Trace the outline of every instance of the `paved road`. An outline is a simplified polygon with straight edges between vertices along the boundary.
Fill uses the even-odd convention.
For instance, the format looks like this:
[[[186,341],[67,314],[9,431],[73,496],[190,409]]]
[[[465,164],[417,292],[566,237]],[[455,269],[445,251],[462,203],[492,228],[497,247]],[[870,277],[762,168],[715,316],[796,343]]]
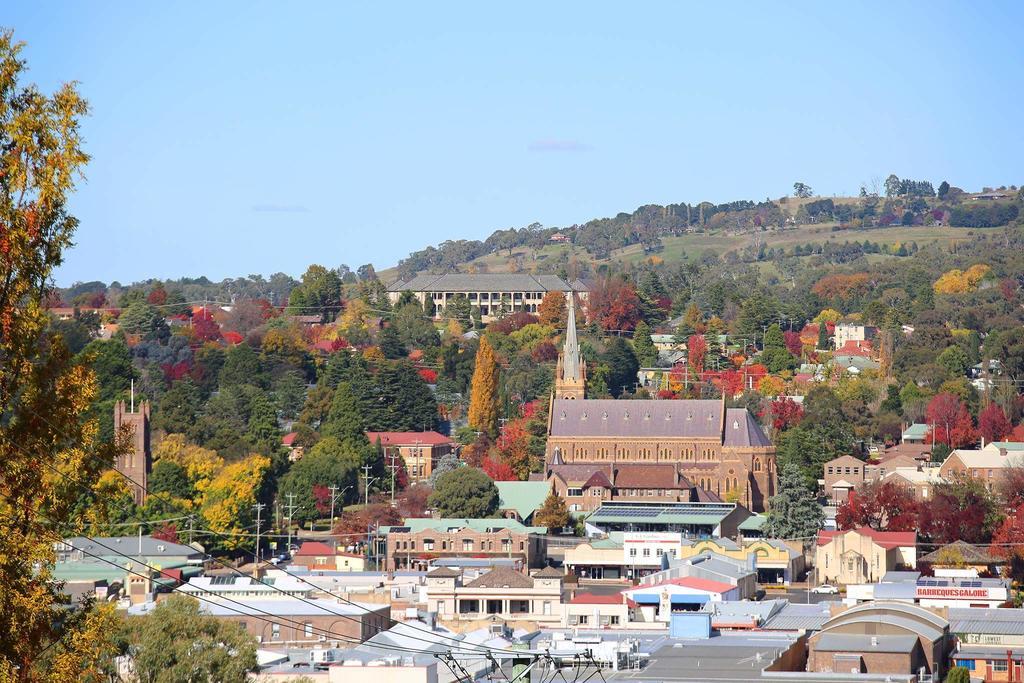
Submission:
[[[777,591],[769,591],[764,599],[779,598],[786,598],[792,603],[811,603],[815,604],[826,601],[841,601],[844,597],[840,594],[823,594],[810,592],[809,596],[806,589],[791,589],[785,592]]]

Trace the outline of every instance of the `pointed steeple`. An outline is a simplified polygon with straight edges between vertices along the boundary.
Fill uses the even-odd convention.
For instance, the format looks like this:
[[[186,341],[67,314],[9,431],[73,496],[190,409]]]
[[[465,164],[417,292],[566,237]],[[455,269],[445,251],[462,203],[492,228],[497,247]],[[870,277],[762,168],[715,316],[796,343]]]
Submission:
[[[574,296],[570,292],[566,334],[562,352],[559,355],[556,371],[555,386],[555,399],[581,399],[585,398],[586,374],[586,368],[581,358],[576,327]]]
[[[563,380],[577,382],[580,378],[580,356],[577,336],[575,314],[575,297],[570,294],[566,334],[563,350]]]

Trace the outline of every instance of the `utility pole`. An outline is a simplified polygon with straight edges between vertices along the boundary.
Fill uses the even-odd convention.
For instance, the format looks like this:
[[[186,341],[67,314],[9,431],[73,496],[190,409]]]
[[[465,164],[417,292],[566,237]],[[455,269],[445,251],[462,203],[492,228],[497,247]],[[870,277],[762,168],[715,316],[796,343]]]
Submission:
[[[335,503],[336,495],[338,488],[335,484],[327,488],[331,493],[331,509],[329,530],[332,530],[333,528],[335,517],[334,513],[335,509]]]
[[[395,505],[395,488],[397,468],[396,461],[397,455],[393,453],[388,456],[392,462],[388,467],[391,472],[391,504],[393,508]]]
[[[261,524],[261,515],[262,509],[266,506],[262,502],[252,505],[256,512],[256,536],[255,541],[256,559],[257,567],[261,561],[261,548],[260,544]]]
[[[364,505],[368,506],[369,485],[378,478],[374,477],[370,477],[369,474],[371,467],[370,465],[364,465],[362,469],[364,470],[364,474],[362,475],[364,479]]]
[[[188,542],[190,546],[193,541],[193,533],[194,515],[188,515]]]
[[[293,501],[294,501],[295,494],[290,492],[287,496],[289,502],[286,506],[287,512],[287,520],[288,530],[287,534],[288,542],[288,552],[291,553],[292,539],[292,522],[295,505]]]

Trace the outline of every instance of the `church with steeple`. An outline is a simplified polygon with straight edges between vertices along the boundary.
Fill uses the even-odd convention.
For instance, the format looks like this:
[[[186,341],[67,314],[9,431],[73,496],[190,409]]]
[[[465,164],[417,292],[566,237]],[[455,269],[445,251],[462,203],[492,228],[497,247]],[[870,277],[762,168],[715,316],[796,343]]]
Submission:
[[[565,339],[557,361],[555,384],[550,404],[544,476],[572,510],[592,510],[607,500],[736,502],[755,512],[765,511],[768,499],[776,493],[775,447],[757,421],[745,408],[727,408],[724,400],[637,400],[591,399],[586,397],[586,365],[581,355],[577,335],[575,302],[570,294]]]
[[[559,354],[556,368],[555,389],[554,395],[556,399],[565,399],[569,400],[584,399],[585,395],[586,375],[586,368],[581,356],[577,339],[575,315],[575,297],[569,295],[569,302],[566,335],[562,352]]]

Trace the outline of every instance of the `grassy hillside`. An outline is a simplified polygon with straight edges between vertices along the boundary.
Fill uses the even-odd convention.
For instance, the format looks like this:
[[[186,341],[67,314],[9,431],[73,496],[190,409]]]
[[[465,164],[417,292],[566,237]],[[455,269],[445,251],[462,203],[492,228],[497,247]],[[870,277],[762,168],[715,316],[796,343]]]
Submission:
[[[763,241],[766,247],[789,248],[796,245],[869,241],[894,245],[916,241],[919,246],[934,242],[949,244],[969,240],[970,230],[962,228],[921,226],[917,227],[894,227],[833,231],[834,223],[799,226],[781,231],[735,234],[726,231],[689,234],[677,237],[669,236],[662,239],[664,249],[655,255],[668,263],[701,257],[709,249],[720,255],[729,251],[742,249],[756,239]],[[592,261],[595,266],[613,263],[633,264],[650,257],[638,243],[616,250],[606,259],[593,259],[586,250],[569,244],[552,244],[539,249],[524,247],[513,248],[511,257],[505,249],[471,261],[462,265],[461,270],[468,272],[505,272],[530,271],[542,267],[546,261],[555,261],[566,255],[585,261]],[[387,283],[397,278],[397,269],[391,268],[378,273]],[[872,258],[883,259],[890,257],[872,254]]]

